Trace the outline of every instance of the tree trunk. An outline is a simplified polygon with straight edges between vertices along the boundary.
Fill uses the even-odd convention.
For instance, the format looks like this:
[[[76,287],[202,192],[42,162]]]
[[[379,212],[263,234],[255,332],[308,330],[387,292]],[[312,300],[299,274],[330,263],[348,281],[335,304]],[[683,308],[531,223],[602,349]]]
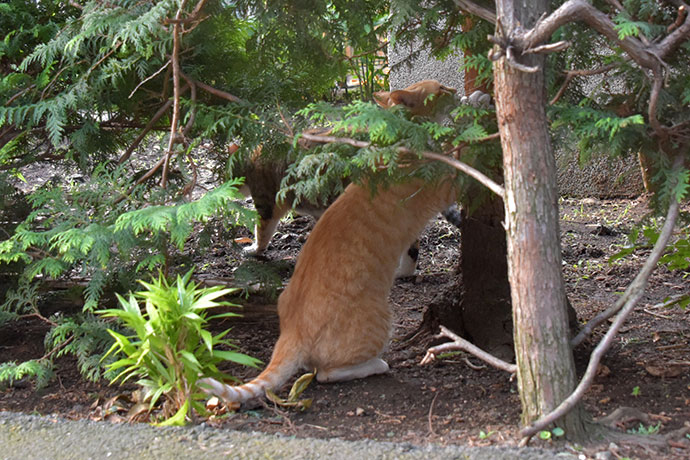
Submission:
[[[492,199],[482,205],[469,215],[463,207],[461,224],[460,259],[453,283],[430,304],[425,313],[420,329],[437,334],[439,325],[443,325],[484,350],[507,361],[512,361],[514,357],[512,330],[512,320],[506,256],[506,237],[502,224],[504,212],[501,199]]]
[[[505,206],[508,240],[508,262],[511,290],[518,383],[522,406],[522,423],[527,424],[548,413],[572,392],[576,383],[574,360],[569,341],[567,303],[562,275],[557,199],[556,169],[545,113],[546,99],[543,67],[545,62],[544,57],[535,55],[523,56],[516,52],[520,64],[539,67],[538,72],[528,73],[511,66],[504,57],[494,63],[496,106],[504,158]],[[497,2],[497,15],[507,39],[525,28],[532,27],[549,5],[548,0],[528,2],[501,0]],[[571,440],[585,439],[584,411],[580,406],[558,422]]]
[[[473,198],[484,197],[482,204],[474,207],[472,203],[463,203],[460,244],[460,259],[454,283],[432,303],[426,311],[422,327],[436,333],[440,324],[447,327],[484,350],[507,361],[512,361],[514,357],[512,330],[512,317],[506,255],[507,251],[505,231],[503,227],[504,213],[502,200],[488,192],[480,184],[472,184],[465,195]],[[485,85],[477,85],[478,72],[474,69],[467,69],[464,75],[464,92],[467,97],[477,90],[488,93],[492,90]],[[470,30],[475,24],[469,15],[463,25],[464,32]],[[496,182],[501,182],[502,172],[499,168],[491,174]],[[470,213],[466,212],[470,208],[475,209]]]

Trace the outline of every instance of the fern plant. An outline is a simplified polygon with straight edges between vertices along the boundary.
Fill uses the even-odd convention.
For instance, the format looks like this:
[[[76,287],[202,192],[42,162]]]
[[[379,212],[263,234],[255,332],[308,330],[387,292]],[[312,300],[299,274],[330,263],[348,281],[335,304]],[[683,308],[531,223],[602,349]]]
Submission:
[[[123,383],[134,377],[145,390],[152,410],[164,395],[163,409],[164,425],[182,425],[192,417],[195,410],[202,412],[204,407],[199,401],[203,398],[196,383],[201,375],[224,379],[229,377],[220,372],[216,365],[224,360],[255,367],[261,362],[240,352],[234,344],[224,337],[229,331],[214,335],[205,328],[210,319],[238,316],[233,311],[207,316],[210,309],[222,306],[236,306],[226,302],[219,302],[217,299],[234,291],[218,287],[200,288],[191,280],[192,270],[183,276],[178,275],[174,283],[169,283],[162,274],[151,283],[141,282],[145,289],[126,298],[117,295],[121,308],[98,311],[103,318],[115,318],[132,331],[128,336],[109,329],[115,342],[106,354],[121,356],[118,360],[108,365],[108,371],[112,374],[111,383]],[[144,302],[143,312],[139,300]],[[219,350],[221,346],[229,349]]]
[[[136,274],[149,272],[158,268],[166,269],[173,254],[170,249],[181,251],[193,232],[195,223],[204,222],[213,217],[224,216],[228,225],[251,225],[254,214],[234,201],[241,196],[237,190],[238,180],[227,182],[194,201],[145,206],[143,200],[147,198],[140,189],[131,194],[129,200],[120,200],[132,183],[120,169],[111,172],[99,168],[87,186],[72,184],[65,189],[53,185],[40,189],[29,197],[34,210],[25,221],[18,226],[12,237],[0,243],[0,262],[24,261],[25,267],[21,277],[28,282],[38,279],[56,278],[69,273],[78,273],[86,279],[84,311],[91,311],[95,308],[105,288],[119,284],[128,287]]]
[[[252,225],[254,213],[237,203],[239,181],[228,182],[193,201],[181,201],[176,204],[144,206],[147,196],[140,187],[130,194],[128,200],[117,201],[131,186],[131,180],[120,170],[99,169],[88,184],[70,184],[64,188],[57,185],[49,185],[35,192],[29,198],[34,209],[26,220],[18,225],[13,236],[0,243],[0,261],[8,264],[21,262],[18,285],[9,291],[0,309],[0,323],[30,316],[41,319],[51,327],[46,337],[47,356],[28,365],[5,363],[2,380],[13,381],[28,376],[36,377],[38,386],[45,384],[54,359],[66,354],[75,355],[84,377],[95,380],[102,376],[99,361],[110,342],[110,337],[105,335],[102,323],[94,319],[91,313],[100,303],[104,293],[117,289],[130,289],[135,278],[159,269],[167,270],[173,258],[179,259],[198,224],[220,218],[228,225]],[[40,315],[38,288],[51,279],[80,276],[84,281],[83,294],[83,316],[64,316],[55,321]]]

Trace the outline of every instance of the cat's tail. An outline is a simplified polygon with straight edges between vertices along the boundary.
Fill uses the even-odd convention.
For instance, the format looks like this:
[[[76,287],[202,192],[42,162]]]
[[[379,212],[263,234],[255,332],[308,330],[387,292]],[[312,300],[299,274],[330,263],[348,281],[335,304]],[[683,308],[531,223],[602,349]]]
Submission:
[[[263,397],[267,390],[276,390],[283,386],[301,367],[301,358],[298,350],[288,344],[281,336],[274,349],[273,355],[268,365],[261,374],[249,382],[238,386],[232,386],[218,381],[212,378],[204,378],[199,380],[200,387],[204,392],[214,395],[228,403],[241,403],[253,399]]]

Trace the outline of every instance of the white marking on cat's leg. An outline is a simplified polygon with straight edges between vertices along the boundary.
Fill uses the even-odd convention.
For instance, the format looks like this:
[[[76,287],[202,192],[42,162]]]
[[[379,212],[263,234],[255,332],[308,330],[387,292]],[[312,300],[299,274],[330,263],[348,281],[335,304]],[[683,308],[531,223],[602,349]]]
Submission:
[[[317,373],[317,381],[322,382],[332,382],[345,381],[362,378],[372,375],[384,373],[389,370],[388,364],[383,360],[379,358],[375,358],[356,365],[324,371],[319,370]]]
[[[411,257],[407,252],[401,255],[398,266],[396,270],[395,277],[400,278],[414,276],[416,268],[417,261]]]
[[[279,218],[274,218],[267,220],[260,219],[255,228],[255,240],[253,244],[247,247],[243,248],[244,253],[249,256],[259,256],[264,253],[270,242],[272,237],[276,230],[282,216],[277,217]]]
[[[399,260],[398,266],[395,273],[395,278],[400,278],[414,276],[418,259],[419,251],[419,240],[418,240],[410,246],[406,252],[402,254]]]

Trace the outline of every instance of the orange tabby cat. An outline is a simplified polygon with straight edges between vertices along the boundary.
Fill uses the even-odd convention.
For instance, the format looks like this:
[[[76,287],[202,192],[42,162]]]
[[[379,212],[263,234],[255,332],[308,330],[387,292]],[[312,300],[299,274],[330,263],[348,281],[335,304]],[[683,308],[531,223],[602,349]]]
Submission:
[[[387,301],[400,255],[415,239],[430,219],[456,199],[453,183],[449,180],[436,186],[425,185],[419,181],[393,186],[380,192],[373,198],[366,187],[353,184],[329,207],[314,228],[299,256],[293,276],[278,301],[278,312],[280,319],[280,334],[269,365],[257,378],[242,386],[229,386],[211,379],[203,379],[201,383],[208,387],[211,393],[229,402],[243,402],[263,395],[266,389],[278,389],[300,369],[317,369],[317,381],[326,382],[348,380],[386,372],[389,365],[379,357],[389,339],[391,314]]]
[[[388,304],[388,297],[400,256],[418,236],[429,219],[454,202],[456,193],[453,180],[447,179],[439,184],[429,185],[419,180],[391,186],[372,196],[367,186],[350,184],[345,191],[325,212],[314,228],[299,256],[293,276],[278,301],[280,332],[270,363],[260,375],[250,382],[240,386],[230,386],[207,377],[199,382],[209,392],[228,402],[240,403],[263,395],[267,389],[276,390],[301,369],[317,369],[317,381],[326,382],[349,380],[386,372],[389,365],[379,357],[389,340],[391,325],[391,314]],[[405,104],[414,113],[426,111],[437,98],[427,101],[428,89],[442,91],[440,84],[417,87]],[[381,97],[392,97],[395,92]]]

